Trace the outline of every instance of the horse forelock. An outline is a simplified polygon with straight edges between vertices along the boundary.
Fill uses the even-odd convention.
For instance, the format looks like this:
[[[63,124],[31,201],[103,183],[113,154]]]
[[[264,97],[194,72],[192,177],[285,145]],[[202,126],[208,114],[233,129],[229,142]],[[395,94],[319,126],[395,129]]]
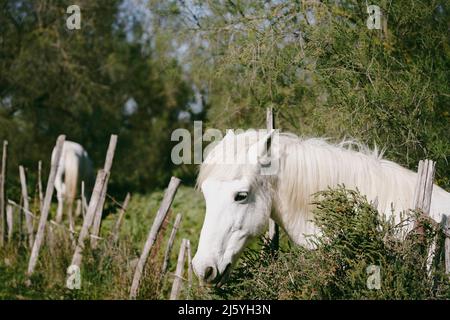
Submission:
[[[252,145],[258,141],[258,137],[256,131],[249,131],[239,134],[228,134],[216,145],[206,155],[205,159],[200,168],[197,180],[197,188],[201,186],[206,179],[211,178],[227,181],[237,179],[242,177],[245,175],[249,176],[255,167],[256,166],[248,164],[247,159],[247,154],[251,145]]]

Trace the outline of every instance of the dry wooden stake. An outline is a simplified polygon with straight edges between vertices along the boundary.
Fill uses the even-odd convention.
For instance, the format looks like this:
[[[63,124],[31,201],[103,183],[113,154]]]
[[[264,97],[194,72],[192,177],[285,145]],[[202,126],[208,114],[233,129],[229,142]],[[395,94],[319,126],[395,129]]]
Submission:
[[[85,184],[83,180],[81,183],[81,195],[82,207],[82,211],[83,219],[85,216],[87,211],[88,205],[86,198],[85,189]]]
[[[127,194],[123,203],[120,209],[118,218],[114,227],[112,237],[112,241],[114,244],[118,242],[121,227],[123,219],[127,209],[130,199],[130,193],[127,193]]]
[[[178,213],[175,219],[171,233],[168,242],[165,252],[164,257],[163,263],[161,271],[161,278],[163,277],[167,270],[171,252],[173,246],[177,231],[181,222],[182,217],[181,213]]]
[[[433,185],[435,170],[435,162],[431,160],[420,160],[418,167],[418,172],[415,190],[414,193],[414,208],[417,210],[421,210],[422,214],[429,217],[433,189]],[[431,243],[427,257],[427,268],[430,275],[431,275],[431,271],[432,261],[435,254],[436,244],[436,240]],[[417,221],[415,223],[415,229],[418,234],[422,236],[424,235],[424,230],[422,225]]]
[[[418,168],[418,176],[414,196],[414,208],[417,210],[421,210],[425,215],[429,215],[431,203],[433,189],[433,185],[435,170],[435,162],[431,160],[420,160]]]
[[[43,198],[42,178],[42,161],[39,161],[38,164],[38,186],[39,202],[39,206],[40,210],[42,210]]]
[[[99,201],[97,205],[96,211],[94,219],[94,223],[92,229],[92,234],[95,236],[91,238],[91,245],[94,249],[97,244],[97,239],[94,237],[99,235],[100,233],[101,224],[103,208],[106,198],[108,179],[103,187]],[[111,169],[114,157],[114,155],[117,143],[117,135],[111,135],[109,144],[106,156],[104,167],[105,172],[110,176]]]
[[[8,199],[8,204],[18,209],[18,218],[19,222],[18,224],[17,231],[19,231],[19,239],[21,239],[21,226],[22,222],[21,222],[23,214],[31,218],[32,220],[33,221],[38,219],[34,213],[29,210],[27,210],[22,206],[19,204],[18,204],[12,200]]]
[[[269,220],[269,228],[268,233],[269,243],[272,250],[278,250],[279,246],[279,227],[275,222],[274,220],[270,219]],[[273,109],[272,107],[268,107],[266,113],[266,127],[268,132],[269,132],[275,128],[275,124],[274,120]]]
[[[13,221],[13,207],[9,204],[7,204],[6,209],[6,214],[8,229],[8,242],[10,242],[12,241],[13,233],[13,226],[14,228]]]
[[[33,218],[28,214],[25,213],[30,211],[29,210],[29,204],[27,187],[25,171],[23,166],[19,166],[19,171],[20,177],[21,187],[23,202],[23,207],[25,218],[27,230],[28,242],[30,248],[32,248],[34,240],[34,231]]]
[[[192,266],[192,260],[191,251],[190,240],[186,240],[186,246],[188,261],[188,285],[189,291],[192,287],[192,281],[193,277]]]
[[[72,243],[72,246],[75,247],[76,245],[76,240],[74,235],[75,233],[75,223],[72,211],[72,209],[70,209],[68,210],[69,226],[69,237]]]
[[[182,285],[184,266],[185,257],[186,245],[187,240],[186,239],[182,239],[182,243],[181,243],[178,257],[176,271],[174,277],[174,279],[170,296],[170,300],[178,300]]]
[[[85,245],[85,241],[89,234],[89,230],[93,222],[94,217],[99,199],[100,199],[101,193],[103,186],[106,182],[108,174],[105,170],[101,169],[98,172],[87,212],[85,217],[83,223],[78,239],[77,245],[73,256],[71,265],[75,265],[80,267],[82,259],[82,253]]]
[[[34,213],[29,210],[24,210],[26,209],[22,206],[18,204],[12,200],[8,199],[7,203],[12,206],[17,208],[22,211],[23,211],[23,213],[30,216],[32,218],[30,219],[36,220],[38,219]]]
[[[445,270],[446,274],[450,275],[450,216],[445,215],[444,214],[442,218],[444,221],[443,225],[444,227],[445,240],[444,243],[444,250]]]
[[[57,198],[57,211],[56,215],[55,220],[58,224],[63,220],[64,210],[67,209],[66,203],[64,195],[59,196]]]
[[[165,193],[160,207],[157,213],[154,221],[152,226],[150,230],[145,244],[137,265],[134,275],[132,285],[130,291],[130,299],[135,299],[137,295],[141,277],[151,249],[156,239],[162,224],[164,221],[174,198],[179,185],[181,181],[177,177],[172,177]]]
[[[23,216],[22,212],[24,212],[23,207],[23,198],[21,195],[20,199],[19,204],[18,225],[18,233],[19,237],[18,238],[21,243],[23,236],[22,238],[23,230]]]
[[[1,165],[0,180],[0,236],[0,247],[3,247],[5,242],[6,236],[6,227],[5,196],[5,187],[6,173],[7,151],[8,141],[5,140],[3,143],[2,161]]]
[[[82,205],[82,201],[81,199],[77,199],[76,203],[75,218],[77,218],[81,215]]]
[[[37,261],[41,245],[44,238],[46,224],[49,212],[54,189],[54,184],[58,168],[63,146],[65,139],[65,135],[60,135],[57,140],[56,147],[55,158],[51,165],[51,168],[49,176],[43,205],[38,228],[32,250],[27,271],[28,275],[31,275],[34,271]]]

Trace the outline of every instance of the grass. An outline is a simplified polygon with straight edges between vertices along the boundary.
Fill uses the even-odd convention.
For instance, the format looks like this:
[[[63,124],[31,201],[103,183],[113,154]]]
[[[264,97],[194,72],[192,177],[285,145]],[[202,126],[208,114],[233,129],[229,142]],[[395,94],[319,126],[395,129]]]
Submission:
[[[405,241],[398,241],[402,230],[400,226],[379,216],[375,209],[358,193],[341,188],[322,192],[315,214],[317,223],[323,231],[322,236],[313,238],[317,246],[317,250],[308,250],[292,245],[282,232],[280,251],[274,255],[259,239],[246,249],[229,282],[220,289],[200,287],[195,278],[191,290],[184,288],[180,298],[201,299],[450,299],[450,281],[443,271],[442,255],[438,254],[430,275],[426,268],[426,259],[429,246],[436,239],[441,242],[443,238],[437,227],[428,220],[421,220],[425,231],[424,235],[409,234]],[[55,230],[53,246],[46,244],[42,247],[36,271],[30,279],[25,276],[30,250],[17,237],[0,252],[0,299],[128,299],[134,268],[163,195],[163,190],[147,195],[133,195],[125,217],[118,244],[113,246],[108,239],[116,218],[115,214],[108,215],[103,221],[101,239],[98,249],[85,249],[81,270],[82,285],[80,290],[70,290],[65,287],[66,274],[73,252],[72,244],[65,233]],[[189,187],[181,186],[176,195],[169,218],[164,225],[152,251],[142,279],[138,299],[167,299],[170,293],[179,246],[183,238],[190,239],[194,255],[203,220],[204,206],[202,195]],[[168,272],[163,278],[160,273],[164,251],[176,213],[182,213],[183,217],[171,256]],[[370,290],[367,286],[367,268],[370,264],[381,267],[381,290]],[[106,211],[117,212],[117,206],[113,201],[108,200]],[[417,213],[411,212],[404,219],[418,218]]]
[[[108,240],[117,218],[117,214],[110,214],[103,220],[101,236],[105,239],[100,241],[98,249],[85,249],[81,270],[82,285],[80,290],[69,290],[65,288],[66,272],[73,254],[73,248],[66,234],[55,229],[54,247],[50,247],[46,241],[42,247],[35,272],[29,281],[25,275],[30,253],[23,240],[19,240],[17,236],[5,249],[0,251],[0,299],[127,299],[135,266],[158,208],[163,197],[164,191],[157,191],[148,196],[133,194],[124,219],[118,244],[113,247]],[[178,191],[168,218],[152,251],[142,281],[139,298],[152,299],[166,299],[170,291],[175,264],[182,237],[190,240],[194,249],[197,245],[197,237],[203,221],[204,205],[201,194],[189,187],[181,186]],[[159,276],[163,255],[176,213],[183,213],[181,225],[174,244],[167,274],[161,282]],[[106,212],[116,212],[118,208],[115,202],[108,200]],[[82,223],[80,218],[78,222],[78,231]]]

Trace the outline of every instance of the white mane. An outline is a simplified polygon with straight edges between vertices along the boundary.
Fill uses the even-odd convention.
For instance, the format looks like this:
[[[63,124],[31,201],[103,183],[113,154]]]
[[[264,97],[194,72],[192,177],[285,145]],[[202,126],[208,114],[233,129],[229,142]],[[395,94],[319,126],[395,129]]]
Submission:
[[[399,213],[412,207],[417,174],[391,161],[383,159],[381,154],[353,141],[344,141],[338,144],[331,144],[325,139],[317,138],[303,139],[291,134],[281,133],[276,140],[278,144],[271,148],[278,148],[280,160],[280,169],[272,185],[273,197],[274,217],[298,244],[306,244],[303,234],[310,234],[317,231],[311,222],[312,216],[311,195],[319,191],[342,184],[347,188],[353,189],[357,188],[362,194],[366,195],[369,201],[378,200],[378,210],[388,216],[395,213],[397,218]],[[255,130],[236,135],[228,135],[213,148],[200,168],[197,185],[201,185],[208,177],[226,181],[240,178],[244,175],[248,175],[255,180],[259,178],[255,175],[251,177],[253,170],[248,166],[235,160],[246,156],[250,146],[259,140]],[[433,196],[430,213],[433,219],[440,222],[442,213],[450,213],[450,194],[435,185],[433,191]]]

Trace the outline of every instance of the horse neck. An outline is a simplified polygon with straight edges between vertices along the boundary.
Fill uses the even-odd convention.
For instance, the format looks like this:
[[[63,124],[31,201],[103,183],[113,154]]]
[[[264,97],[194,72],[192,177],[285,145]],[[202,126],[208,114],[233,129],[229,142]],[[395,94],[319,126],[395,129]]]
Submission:
[[[280,169],[273,185],[273,211],[272,216],[286,231],[295,242],[306,245],[303,233],[309,234],[316,233],[317,229],[311,221],[313,219],[311,202],[315,199],[311,196],[317,192],[343,184],[349,189],[357,189],[371,201],[377,198],[380,212],[391,214],[391,203],[396,202],[398,209],[403,210],[408,209],[411,205],[415,181],[415,177],[412,172],[389,161],[377,159],[376,157],[360,152],[351,151],[331,145],[319,140],[309,140],[294,142],[290,140],[280,140]]]

